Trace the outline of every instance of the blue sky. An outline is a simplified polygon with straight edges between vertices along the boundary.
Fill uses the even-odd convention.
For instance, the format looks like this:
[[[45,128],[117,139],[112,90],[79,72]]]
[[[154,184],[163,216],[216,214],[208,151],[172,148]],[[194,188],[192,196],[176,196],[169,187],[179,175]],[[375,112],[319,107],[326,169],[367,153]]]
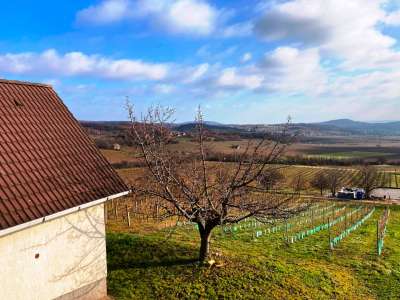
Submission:
[[[2,4],[0,15],[0,77],[6,78],[51,83],[77,118],[87,120],[125,120],[127,116],[124,106],[126,96],[135,104],[139,112],[154,103],[175,107],[177,121],[192,120],[197,106],[201,105],[207,119],[227,123],[269,123],[284,122],[289,114],[297,122],[309,122],[340,118],[352,118],[358,120],[399,120],[400,88],[400,0],[302,0],[280,1],[243,0],[231,1],[181,0],[125,0],[29,1],[16,0]]]

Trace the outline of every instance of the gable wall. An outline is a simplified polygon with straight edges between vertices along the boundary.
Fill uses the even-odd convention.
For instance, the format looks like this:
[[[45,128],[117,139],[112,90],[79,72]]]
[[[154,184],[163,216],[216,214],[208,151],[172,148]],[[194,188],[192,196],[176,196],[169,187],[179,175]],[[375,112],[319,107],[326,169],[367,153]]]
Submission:
[[[0,238],[0,264],[1,268],[0,277],[0,299],[21,299],[25,300],[32,299],[39,300],[52,299],[63,296],[63,299],[74,299],[78,296],[88,299],[99,299],[106,296],[106,254],[104,212],[104,205],[100,204],[26,229]]]

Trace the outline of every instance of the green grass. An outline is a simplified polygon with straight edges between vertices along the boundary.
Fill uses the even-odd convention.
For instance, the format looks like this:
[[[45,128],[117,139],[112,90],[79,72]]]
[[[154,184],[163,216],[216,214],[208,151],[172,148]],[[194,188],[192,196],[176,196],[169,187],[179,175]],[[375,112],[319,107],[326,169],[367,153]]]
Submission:
[[[377,257],[375,251],[376,221],[383,210],[377,210],[374,214],[364,225],[342,241],[334,251],[328,250],[328,232],[324,231],[289,246],[282,241],[282,233],[273,234],[254,240],[250,232],[242,232],[232,236],[222,234],[221,229],[215,232],[212,242],[212,251],[222,253],[223,266],[211,268],[199,266],[196,262],[198,238],[194,228],[180,228],[171,234],[168,230],[145,235],[107,232],[108,267],[108,286],[110,295],[118,299],[233,299],[237,298],[258,299],[400,299],[400,210],[392,210],[382,257]]]

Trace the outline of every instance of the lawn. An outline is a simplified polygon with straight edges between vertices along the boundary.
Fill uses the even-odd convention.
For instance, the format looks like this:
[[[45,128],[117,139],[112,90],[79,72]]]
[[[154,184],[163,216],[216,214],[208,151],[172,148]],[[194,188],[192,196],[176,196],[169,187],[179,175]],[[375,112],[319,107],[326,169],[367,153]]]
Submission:
[[[254,238],[254,230],[238,231],[235,235],[224,233],[219,227],[212,238],[212,251],[221,255],[217,260],[221,265],[217,267],[201,267],[196,262],[198,238],[193,226],[165,229],[150,233],[130,233],[108,230],[107,237],[108,265],[108,282],[109,294],[116,299],[219,299],[223,298],[274,299],[400,299],[400,246],[398,242],[400,235],[400,209],[393,209],[389,222],[383,254],[380,258],[375,254],[376,234],[376,222],[383,210],[378,208],[371,218],[337,245],[333,251],[329,250],[328,231],[324,230],[288,246],[283,240],[282,232],[264,235],[257,239]]]

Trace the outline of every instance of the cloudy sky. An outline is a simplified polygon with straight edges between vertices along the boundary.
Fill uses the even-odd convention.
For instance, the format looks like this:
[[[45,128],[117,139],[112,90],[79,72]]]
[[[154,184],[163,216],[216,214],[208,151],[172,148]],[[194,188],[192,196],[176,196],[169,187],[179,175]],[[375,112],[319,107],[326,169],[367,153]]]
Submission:
[[[177,121],[191,120],[198,105],[202,106],[207,119],[227,123],[267,123],[284,122],[288,114],[297,122],[307,122],[341,118],[352,118],[358,120],[400,120],[400,0],[293,0],[289,1],[225,0],[214,1],[198,0],[119,0],[39,1],[16,0],[3,2],[0,15],[0,77],[5,78],[51,83],[76,116],[86,120],[126,120],[124,105],[126,96],[141,110],[154,103],[175,107]]]

